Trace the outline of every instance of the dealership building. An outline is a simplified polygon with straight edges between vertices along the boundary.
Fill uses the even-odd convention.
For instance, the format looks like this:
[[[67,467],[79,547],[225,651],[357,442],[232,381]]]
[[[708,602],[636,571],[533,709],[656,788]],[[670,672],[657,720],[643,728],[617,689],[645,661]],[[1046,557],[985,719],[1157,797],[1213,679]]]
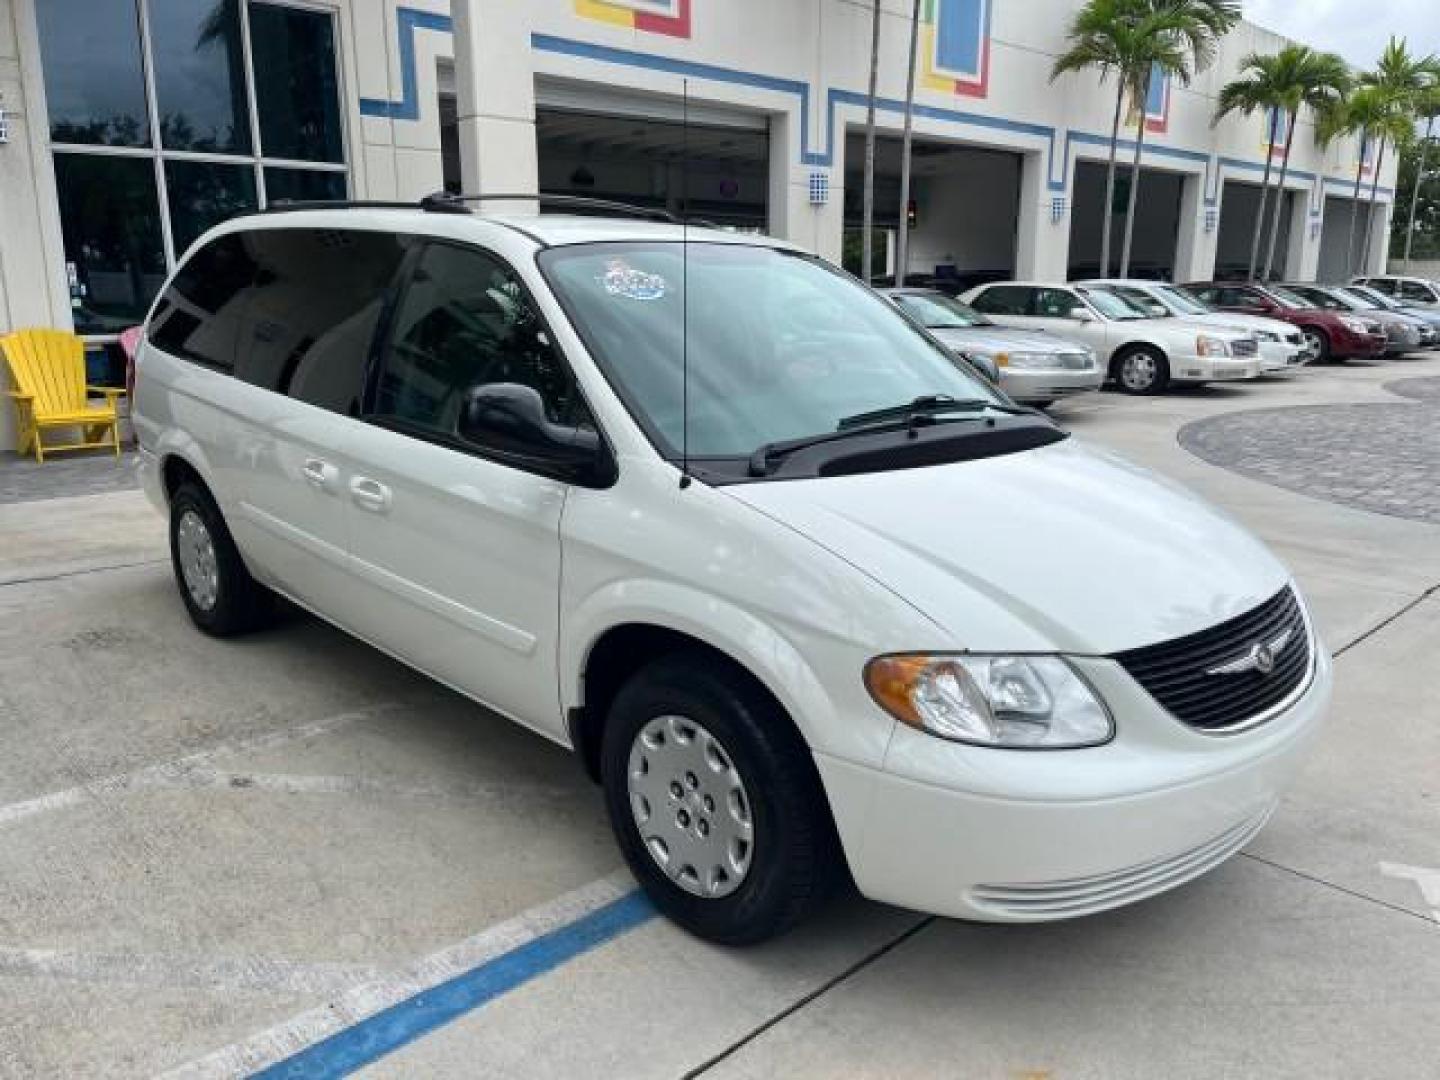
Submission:
[[[778,234],[840,262],[847,232],[860,226],[871,7],[859,0],[269,0],[0,0],[0,331],[35,325],[73,327],[102,347],[141,318],[166,273],[201,231],[230,215],[292,199],[414,200],[436,191],[569,193],[689,211],[716,223]],[[1049,80],[1079,0],[922,0],[915,111],[912,272],[1061,279],[1097,270],[1104,224],[1104,168],[1115,96],[1092,72]],[[1226,39],[1218,62],[1188,86],[1158,79],[1144,108],[1146,131],[1134,257],[1138,272],[1186,281],[1245,270],[1267,154],[1277,167],[1286,134],[1262,114],[1212,123],[1215,99],[1246,53],[1276,51],[1285,39],[1245,23]],[[1385,163],[1372,209],[1373,155],[1352,139],[1317,148],[1311,117],[1301,117],[1280,217],[1279,262],[1287,278],[1333,280],[1345,275],[1354,212],[1369,268],[1383,266],[1394,182],[1393,154]],[[876,222],[884,230],[899,223],[899,155],[911,0],[884,0],[879,70]],[[1121,153],[1128,164],[1139,115],[1132,115]],[[0,448],[13,445],[9,412],[0,419]],[[1357,167],[1364,179],[1361,204],[1352,201]]]

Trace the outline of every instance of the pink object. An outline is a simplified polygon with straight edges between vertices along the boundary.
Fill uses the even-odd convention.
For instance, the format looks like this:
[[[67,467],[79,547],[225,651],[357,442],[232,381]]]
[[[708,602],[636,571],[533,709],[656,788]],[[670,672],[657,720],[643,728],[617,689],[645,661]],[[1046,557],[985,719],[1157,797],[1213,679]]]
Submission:
[[[125,385],[127,412],[133,412],[133,396],[136,370],[135,365],[136,356],[140,342],[143,336],[143,327],[133,326],[123,331],[119,337],[119,343],[125,357]]]

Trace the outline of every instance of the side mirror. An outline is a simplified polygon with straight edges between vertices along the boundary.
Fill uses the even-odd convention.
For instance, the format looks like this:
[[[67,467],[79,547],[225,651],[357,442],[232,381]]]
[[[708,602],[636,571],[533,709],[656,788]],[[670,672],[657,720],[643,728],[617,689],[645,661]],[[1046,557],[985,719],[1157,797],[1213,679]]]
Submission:
[[[1082,306],[1075,306],[1070,311],[1068,317],[1072,320],[1084,323],[1094,322],[1094,315],[1086,308]]]
[[[525,457],[550,466],[567,479],[582,483],[604,482],[611,471],[599,435],[593,430],[556,424],[548,419],[541,395],[532,387],[508,382],[473,387],[465,393],[457,424],[457,433],[462,440],[484,448]]]

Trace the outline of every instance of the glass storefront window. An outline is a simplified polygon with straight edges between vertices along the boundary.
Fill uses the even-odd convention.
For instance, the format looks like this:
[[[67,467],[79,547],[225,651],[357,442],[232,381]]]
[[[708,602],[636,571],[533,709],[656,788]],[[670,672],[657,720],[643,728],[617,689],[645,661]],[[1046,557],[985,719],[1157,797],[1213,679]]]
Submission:
[[[257,104],[263,153],[267,158],[338,163],[343,160],[342,136],[333,18],[322,13],[258,2],[250,4],[251,47],[256,77]]]
[[[152,158],[74,153],[56,153],[55,168],[64,243],[76,330],[83,334],[115,333],[140,321],[163,282],[166,269]]]
[[[177,258],[206,230],[231,217],[258,209],[254,171],[248,166],[174,160],[166,162],[165,169],[173,241]]]
[[[82,334],[113,334],[141,320],[166,273],[205,230],[235,215],[254,211],[263,202],[340,200],[348,194],[335,13],[281,0],[22,0],[36,4],[51,140],[75,325]]]
[[[264,174],[267,200],[272,205],[283,202],[322,201],[344,200],[347,196],[346,174],[340,172],[303,169],[266,168]]]
[[[161,143],[164,149],[209,152],[248,154],[252,146],[246,92],[239,0],[148,0],[149,22]]]
[[[38,0],[36,7],[52,142],[136,147],[149,145],[150,137],[138,15],[134,0]]]

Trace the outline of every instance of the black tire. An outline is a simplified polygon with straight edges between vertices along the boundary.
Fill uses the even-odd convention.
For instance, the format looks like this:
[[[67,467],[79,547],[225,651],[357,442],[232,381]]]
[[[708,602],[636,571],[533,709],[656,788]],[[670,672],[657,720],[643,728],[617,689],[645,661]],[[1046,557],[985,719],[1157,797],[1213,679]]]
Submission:
[[[170,544],[173,570],[181,597],[192,620],[199,629],[212,636],[226,637],[245,633],[264,625],[272,611],[273,594],[253,579],[246,568],[220,511],[208,491],[196,484],[188,482],[180,485],[170,501]],[[182,526],[192,515],[208,537],[213,551],[214,595],[208,604],[189,586],[182,563]]]
[[[806,745],[783,710],[746,676],[725,662],[702,653],[677,653],[653,662],[631,678],[616,696],[608,715],[601,753],[601,775],[611,825],[631,870],[659,909],[677,924],[701,938],[732,946],[757,943],[786,931],[823,901],[840,875],[842,860],[823,788]],[[719,897],[695,895],[670,879],[646,845],[632,805],[629,780],[631,750],[650,721],[672,716],[688,718],[717,739],[743,783],[753,828],[749,865],[733,892]],[[686,805],[680,800],[655,812],[667,814]],[[665,828],[679,827],[667,816]]]
[[[1322,329],[1318,327],[1302,327],[1302,334],[1308,342],[1315,346],[1316,351],[1311,359],[1310,363],[1327,363],[1333,361],[1332,344],[1328,334]]]
[[[1168,387],[1170,379],[1168,360],[1160,350],[1150,346],[1141,345],[1129,347],[1116,356],[1112,374],[1117,386],[1122,392],[1133,395],[1144,396],[1159,394]],[[1148,359],[1153,366],[1151,379],[1143,382],[1129,375],[1131,362]]]

